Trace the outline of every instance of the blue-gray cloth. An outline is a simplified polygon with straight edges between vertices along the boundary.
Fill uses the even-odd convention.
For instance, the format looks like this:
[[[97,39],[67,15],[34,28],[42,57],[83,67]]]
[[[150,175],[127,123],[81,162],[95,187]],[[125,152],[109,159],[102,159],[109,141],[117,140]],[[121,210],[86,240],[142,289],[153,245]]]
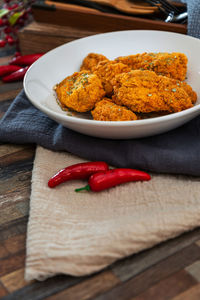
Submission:
[[[187,34],[194,37],[199,38],[200,38],[200,0],[174,0],[177,2],[181,2],[186,4],[187,6],[188,17],[187,28]]]
[[[23,90],[16,98],[0,122],[0,142],[25,143],[34,143],[53,150],[64,150],[84,158],[91,160],[103,160],[116,167],[128,167],[157,172],[162,173],[184,174],[200,176],[200,116],[181,127],[164,134],[141,139],[121,140],[110,140],[91,137],[75,132],[60,125],[50,119],[30,103]]]
[[[187,30],[188,35],[195,37],[200,38],[200,0],[185,0],[181,2],[183,2],[187,4],[188,18],[188,24],[187,29],[188,27],[188,32]]]

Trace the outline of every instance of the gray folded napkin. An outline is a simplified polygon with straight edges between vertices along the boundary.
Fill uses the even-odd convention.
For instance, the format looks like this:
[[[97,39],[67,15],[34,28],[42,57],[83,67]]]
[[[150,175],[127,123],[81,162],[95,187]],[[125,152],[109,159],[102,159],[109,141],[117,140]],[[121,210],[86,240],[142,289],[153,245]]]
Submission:
[[[35,143],[49,149],[57,151],[62,150],[67,151],[80,157],[90,160],[103,160],[116,167],[127,167],[136,168],[161,173],[185,174],[199,176],[200,174],[200,117],[198,117],[183,126],[169,132],[159,135],[141,139],[119,140],[109,140],[92,137],[77,133],[58,124],[33,106],[27,98],[23,90],[20,92],[0,122],[0,142],[23,143]]]
[[[199,38],[200,36],[200,0],[183,0],[185,1],[180,1],[187,4],[188,18],[188,35]]]

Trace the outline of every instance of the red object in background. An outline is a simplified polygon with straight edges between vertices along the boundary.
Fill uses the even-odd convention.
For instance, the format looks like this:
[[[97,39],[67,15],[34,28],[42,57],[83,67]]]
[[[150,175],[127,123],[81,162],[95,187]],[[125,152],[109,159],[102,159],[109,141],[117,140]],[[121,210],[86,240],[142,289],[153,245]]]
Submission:
[[[6,33],[7,34],[12,32],[11,26],[10,28],[9,26],[4,29],[4,33]]]
[[[15,50],[15,49],[19,50],[19,42],[17,34],[18,31],[33,20],[33,14],[32,16],[31,5],[36,1],[34,0],[22,0],[18,1],[14,0],[1,0],[5,3],[3,4],[2,2],[2,7],[0,7],[0,39],[6,41],[5,45],[2,41],[0,47],[2,47],[6,46],[6,48]]]
[[[21,56],[21,54],[18,50],[17,52],[15,52],[14,56],[16,57]]]
[[[15,43],[15,39],[14,41],[13,37],[9,36],[7,39],[8,44],[10,45],[14,45]]]
[[[84,190],[91,190],[97,192],[119,185],[123,183],[135,181],[147,181],[151,179],[151,177],[148,173],[141,171],[133,169],[123,168],[116,168],[118,169],[113,169],[102,172],[97,173],[90,176],[87,186],[74,190],[77,192]]]
[[[26,66],[28,65],[29,66],[33,63],[43,55],[45,54],[43,53],[37,53],[35,54],[31,54],[22,56],[14,57],[10,62],[10,64]]]
[[[13,37],[8,34],[5,36],[5,40],[7,41],[11,38]]]
[[[4,83],[18,81],[23,79],[29,67],[28,66],[24,68],[21,68],[18,70],[2,78],[2,80]]]
[[[109,167],[107,163],[99,161],[95,162],[89,162],[72,165],[61,170],[52,177],[48,182],[48,186],[52,188],[64,182],[71,180],[81,179],[85,179],[89,178],[92,174],[108,170]]]
[[[15,3],[7,8],[10,10],[11,10],[15,9],[19,7],[19,4]],[[9,1],[8,0],[8,2],[9,2]]]
[[[1,66],[0,67],[0,75],[1,77],[12,73],[19,70],[20,69],[22,68],[20,66],[12,65],[3,65]]]
[[[1,48],[5,47],[6,43],[6,41],[4,40],[0,40],[0,48]]]
[[[9,21],[7,19],[3,18],[4,19],[0,19],[0,26],[8,26],[9,25]]]

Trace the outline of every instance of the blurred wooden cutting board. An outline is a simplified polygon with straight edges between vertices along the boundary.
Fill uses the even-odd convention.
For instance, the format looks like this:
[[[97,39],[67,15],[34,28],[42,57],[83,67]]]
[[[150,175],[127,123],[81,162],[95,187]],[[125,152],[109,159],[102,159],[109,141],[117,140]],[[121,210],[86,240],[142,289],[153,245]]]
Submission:
[[[147,14],[151,14],[157,11],[158,9],[158,7],[149,5],[146,1],[138,0],[133,1],[125,0],[90,0],[90,2],[92,2],[97,3],[101,5],[105,5],[116,8],[118,10],[126,13],[139,15],[140,14],[144,15]]]
[[[27,54],[39,52],[46,52],[58,46],[76,39],[99,33],[122,30],[136,30],[140,29],[147,30],[161,30],[182,33],[187,33],[187,24],[182,24],[166,23],[162,21],[153,20],[139,16],[127,16],[118,14],[104,13],[94,9],[82,6],[66,4],[52,1],[45,1],[47,9],[44,7],[33,7],[33,13],[35,21],[18,32],[19,41],[22,54]],[[52,9],[47,8],[51,6]]]

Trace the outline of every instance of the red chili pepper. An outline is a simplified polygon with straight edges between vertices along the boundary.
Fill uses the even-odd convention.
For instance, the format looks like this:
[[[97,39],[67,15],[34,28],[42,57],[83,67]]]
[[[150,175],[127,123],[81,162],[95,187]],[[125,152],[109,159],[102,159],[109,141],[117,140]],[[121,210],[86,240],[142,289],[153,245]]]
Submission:
[[[105,171],[109,169],[109,167],[107,163],[99,161],[95,161],[97,162],[92,162],[80,163],[72,165],[61,170],[52,177],[48,182],[48,186],[52,188],[64,182],[71,180],[80,179],[84,179],[88,178],[93,174],[99,172]]]
[[[12,82],[16,81],[21,80],[23,79],[25,74],[27,71],[29,67],[28,66],[24,68],[21,68],[18,70],[2,78],[2,81],[6,83],[8,82]]]
[[[77,192],[84,190],[91,190],[96,192],[104,190],[115,186],[124,183],[134,181],[146,181],[151,179],[150,175],[142,171],[137,170],[133,169],[121,168],[117,168],[119,169],[114,169],[103,172],[100,172],[92,175],[89,179],[88,183],[89,184],[84,187],[74,190]]]
[[[1,66],[0,67],[0,77],[3,76],[10,74],[20,69],[21,69],[21,67],[16,65],[3,65]]]
[[[36,53],[38,54],[33,54],[21,56],[15,57],[10,61],[10,64],[26,66],[30,66],[33,63],[43,55],[45,54],[43,53]]]

